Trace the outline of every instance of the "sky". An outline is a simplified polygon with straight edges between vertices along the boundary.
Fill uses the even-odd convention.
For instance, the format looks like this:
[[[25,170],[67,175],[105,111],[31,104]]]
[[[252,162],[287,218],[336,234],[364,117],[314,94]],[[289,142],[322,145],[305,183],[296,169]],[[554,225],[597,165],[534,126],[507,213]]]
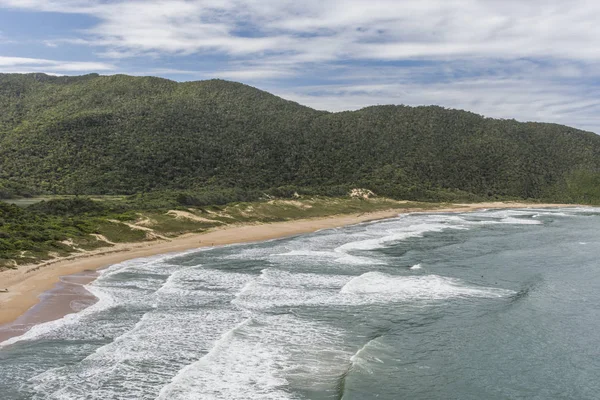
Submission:
[[[218,78],[242,82],[314,108],[332,111],[352,110],[379,104],[435,105],[472,111],[489,117],[560,123],[600,133],[600,1],[594,0],[194,0],[0,0],[0,72],[41,72],[64,75],[78,75],[93,72],[104,74],[152,75],[182,81]]]

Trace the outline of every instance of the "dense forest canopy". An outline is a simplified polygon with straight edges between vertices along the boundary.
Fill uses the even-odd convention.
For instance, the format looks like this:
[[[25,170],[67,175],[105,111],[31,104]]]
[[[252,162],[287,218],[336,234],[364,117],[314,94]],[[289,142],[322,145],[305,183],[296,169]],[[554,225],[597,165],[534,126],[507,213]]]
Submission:
[[[55,77],[42,74],[0,74],[0,198],[38,193],[69,194],[129,194],[166,190],[265,190],[277,188],[302,188],[325,193],[348,187],[365,187],[379,194],[399,198],[432,200],[450,197],[525,198],[579,202],[600,202],[600,136],[561,125],[490,119],[468,112],[437,107],[377,106],[350,112],[332,113],[314,110],[242,84],[220,80],[179,83],[154,77],[104,76]]]

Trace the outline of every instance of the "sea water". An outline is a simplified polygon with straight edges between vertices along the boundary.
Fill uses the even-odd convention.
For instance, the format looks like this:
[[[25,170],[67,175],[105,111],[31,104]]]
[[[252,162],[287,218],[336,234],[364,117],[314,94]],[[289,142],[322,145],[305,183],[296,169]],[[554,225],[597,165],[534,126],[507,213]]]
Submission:
[[[485,211],[460,214],[416,214],[261,243],[221,247],[129,261],[109,267],[87,289],[99,299],[96,304],[76,314],[36,326],[27,333],[0,344],[0,398],[7,399],[415,399],[600,399],[600,209],[567,208],[555,209]]]

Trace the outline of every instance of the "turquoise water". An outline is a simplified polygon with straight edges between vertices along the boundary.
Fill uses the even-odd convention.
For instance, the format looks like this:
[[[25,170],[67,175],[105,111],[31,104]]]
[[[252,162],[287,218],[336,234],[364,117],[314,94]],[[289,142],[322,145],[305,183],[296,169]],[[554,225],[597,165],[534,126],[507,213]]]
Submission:
[[[506,210],[459,214],[418,214],[256,244],[232,246],[130,261],[110,267],[88,288],[100,301],[79,313],[35,327],[25,335],[0,344],[0,391],[2,399],[453,399],[600,399],[600,209],[582,209]]]

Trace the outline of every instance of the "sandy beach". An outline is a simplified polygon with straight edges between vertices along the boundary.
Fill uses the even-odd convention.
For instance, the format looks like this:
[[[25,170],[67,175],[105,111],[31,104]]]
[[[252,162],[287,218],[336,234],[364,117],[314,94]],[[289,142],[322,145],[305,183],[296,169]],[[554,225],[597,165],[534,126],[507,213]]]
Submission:
[[[33,324],[59,318],[68,313],[77,311],[73,304],[74,296],[89,302],[83,293],[72,286],[91,282],[96,275],[94,271],[107,266],[132,259],[167,253],[184,251],[202,247],[261,241],[289,236],[364,222],[394,217],[400,214],[419,212],[461,212],[495,208],[528,208],[571,207],[575,205],[504,202],[488,202],[490,203],[454,204],[444,208],[428,209],[402,208],[361,214],[350,214],[314,219],[304,219],[274,223],[217,228],[201,234],[188,234],[169,240],[158,240],[150,242],[119,244],[114,246],[54,260],[36,265],[22,266],[15,270],[0,271],[0,289],[7,288],[8,293],[0,293],[0,325],[4,325],[5,332],[0,338],[0,342],[10,336],[14,336]],[[10,323],[21,326],[15,331],[6,333],[6,325]],[[51,300],[57,296],[63,296],[58,299]]]

